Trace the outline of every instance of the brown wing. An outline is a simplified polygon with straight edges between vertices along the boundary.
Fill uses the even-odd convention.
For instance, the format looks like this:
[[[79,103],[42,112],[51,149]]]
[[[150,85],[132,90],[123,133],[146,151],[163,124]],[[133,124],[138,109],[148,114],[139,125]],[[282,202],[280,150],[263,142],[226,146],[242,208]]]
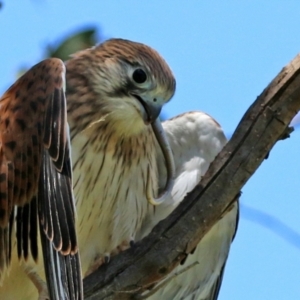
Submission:
[[[18,205],[17,214],[17,232],[18,254],[26,259],[30,250],[32,256],[37,259],[37,215],[40,223],[43,251],[49,253],[53,250],[51,256],[54,261],[45,260],[45,263],[55,263],[58,254],[62,262],[66,264],[71,261],[73,265],[61,266],[68,270],[76,270],[80,267],[77,249],[74,215],[74,204],[72,188],[71,167],[69,152],[68,128],[66,114],[66,101],[64,91],[65,66],[61,60],[54,58],[43,61],[32,68],[19,79],[3,96],[0,100],[0,278],[9,266],[11,251],[11,234],[15,212],[14,207]],[[80,276],[80,271],[75,280],[79,283],[79,291],[77,295],[81,295]],[[72,259],[62,259],[69,254]],[[62,276],[57,268],[57,277]],[[54,280],[60,280],[65,278],[54,278]],[[48,278],[47,269],[45,267],[47,280]]]
[[[44,146],[48,150],[51,157],[56,164],[58,170],[61,170],[67,142],[66,131],[66,121],[65,116],[60,115],[66,113],[61,111],[63,105],[60,95],[63,91],[64,65],[59,59],[49,59],[40,63],[35,66],[18,80],[3,96],[0,100],[0,193],[0,224],[2,228],[6,228],[14,205],[22,206],[30,202],[37,190],[41,162],[42,150]]]

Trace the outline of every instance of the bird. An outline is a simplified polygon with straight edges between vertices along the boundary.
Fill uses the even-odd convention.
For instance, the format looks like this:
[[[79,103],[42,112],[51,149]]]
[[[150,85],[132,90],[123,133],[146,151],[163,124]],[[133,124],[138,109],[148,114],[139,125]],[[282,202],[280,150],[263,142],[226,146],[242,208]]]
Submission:
[[[66,89],[68,112],[68,120],[70,127],[74,181],[74,190],[78,220],[77,229],[83,276],[87,276],[104,263],[109,263],[110,257],[130,247],[147,235],[158,222],[168,216],[201,179],[210,164],[226,143],[226,138],[219,124],[210,116],[202,112],[189,112],[161,123],[159,119],[159,114],[163,106],[173,98],[176,87],[176,80],[169,66],[157,51],[143,44],[123,39],[110,39],[101,44],[74,54],[66,63]],[[171,274],[171,280],[153,294],[151,299],[217,299],[231,243],[236,231],[238,219],[238,202],[236,201],[206,235],[186,261]],[[196,266],[177,276],[185,266],[197,262]]]
[[[41,300],[48,299],[83,299],[82,282],[75,224],[75,203],[72,188],[72,175],[70,155],[70,144],[66,113],[66,102],[64,90],[65,82],[65,67],[62,61],[54,58],[45,60],[34,66],[13,84],[0,99],[0,284],[0,299],[33,299],[37,297]],[[40,231],[40,240],[37,236]],[[44,281],[46,276],[47,286]]]
[[[169,101],[175,92],[175,78],[167,64],[157,51],[143,44],[122,39],[111,39],[99,45],[76,53],[66,63],[66,91],[71,141],[75,196],[78,221],[77,231],[83,275],[87,275],[103,263],[109,261],[111,255],[127,248],[134,242],[135,236],[148,210],[154,208],[151,202],[162,201],[167,196],[172,185],[173,160],[164,135],[158,139],[164,153],[169,176],[161,195],[156,194],[157,188],[156,175],[157,169],[154,146],[157,142],[155,131],[161,136],[162,129],[158,117],[163,104]]]
[[[176,87],[175,77],[169,66],[157,51],[143,44],[123,39],[110,39],[96,46],[76,53],[66,62],[66,85],[67,115],[70,133],[74,196],[76,203],[77,220],[76,224],[82,271],[84,278],[103,264],[109,263],[110,257],[130,247],[147,235],[158,222],[168,216],[201,179],[210,164],[226,143],[226,139],[220,125],[210,116],[202,112],[188,112],[161,123],[159,117],[161,109],[173,97]],[[231,242],[236,231],[238,216],[238,202],[235,202],[200,242],[193,253],[163,282],[160,289],[160,282],[150,291],[152,299],[217,299]],[[194,261],[199,263],[185,271],[186,266],[193,265]]]

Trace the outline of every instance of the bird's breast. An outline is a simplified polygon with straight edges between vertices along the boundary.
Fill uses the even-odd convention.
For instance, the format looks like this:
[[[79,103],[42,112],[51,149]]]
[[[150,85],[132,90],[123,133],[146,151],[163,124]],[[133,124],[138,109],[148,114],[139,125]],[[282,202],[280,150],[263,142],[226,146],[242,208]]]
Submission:
[[[143,136],[129,146],[124,140],[121,144],[108,139],[99,140],[96,144],[91,143],[89,137],[82,134],[72,139],[73,182],[77,213],[77,226],[79,243],[84,273],[86,262],[100,256],[114,252],[122,244],[126,244],[135,239],[135,234],[140,228],[148,209],[152,209],[148,203],[145,195],[145,191],[148,173],[147,172],[150,163],[151,169],[151,180],[153,189],[156,190],[156,172],[155,151],[151,150],[151,144],[147,139],[143,147]]]

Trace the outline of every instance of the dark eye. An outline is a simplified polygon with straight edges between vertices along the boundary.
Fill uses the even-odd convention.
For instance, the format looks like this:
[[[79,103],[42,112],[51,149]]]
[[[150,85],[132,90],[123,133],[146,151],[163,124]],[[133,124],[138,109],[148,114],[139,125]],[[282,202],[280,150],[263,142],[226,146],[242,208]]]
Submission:
[[[147,76],[144,70],[140,69],[136,69],[133,73],[132,77],[135,82],[140,84],[145,82],[147,80]]]

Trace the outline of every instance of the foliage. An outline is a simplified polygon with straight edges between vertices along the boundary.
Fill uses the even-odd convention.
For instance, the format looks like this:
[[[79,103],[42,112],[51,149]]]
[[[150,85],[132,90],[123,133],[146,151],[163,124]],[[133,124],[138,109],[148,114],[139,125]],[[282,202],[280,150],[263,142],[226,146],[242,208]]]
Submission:
[[[54,44],[55,45],[48,45],[45,47],[46,49],[43,59],[50,57],[54,57],[59,58],[64,61],[68,59],[70,55],[74,53],[85,49],[93,46],[101,41],[103,39],[96,38],[99,36],[98,31],[96,27],[89,27],[91,28],[81,29],[77,30],[74,34],[68,34],[66,38],[62,39],[62,41]],[[24,74],[30,67],[22,67],[18,70],[16,78],[18,78]],[[1,1],[0,3],[0,10],[1,8]]]
[[[99,42],[96,37],[97,35],[97,29],[95,28],[89,28],[91,29],[86,29],[69,36],[60,43],[54,46],[48,46],[46,50],[46,57],[56,57],[62,59],[63,61],[67,60],[70,56],[72,54],[81,50],[92,47],[93,46]]]

